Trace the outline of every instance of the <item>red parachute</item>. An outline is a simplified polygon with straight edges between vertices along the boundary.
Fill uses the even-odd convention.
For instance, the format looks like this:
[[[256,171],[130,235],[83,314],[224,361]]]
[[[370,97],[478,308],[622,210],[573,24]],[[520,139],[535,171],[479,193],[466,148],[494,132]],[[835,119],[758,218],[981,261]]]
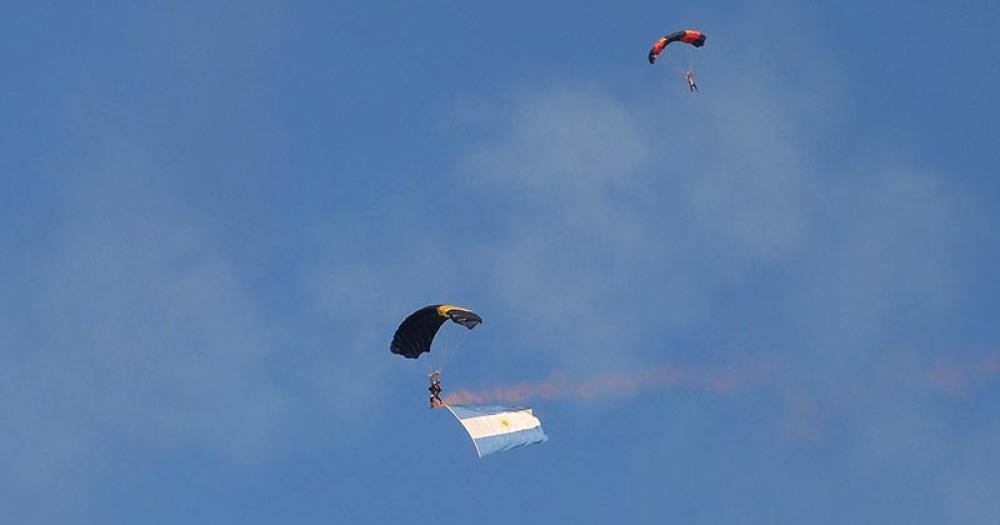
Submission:
[[[653,64],[669,43],[680,42],[689,44],[695,47],[702,47],[705,43],[706,39],[706,35],[700,31],[688,29],[689,30],[678,31],[662,37],[656,41],[650,50],[648,56],[649,63]]]

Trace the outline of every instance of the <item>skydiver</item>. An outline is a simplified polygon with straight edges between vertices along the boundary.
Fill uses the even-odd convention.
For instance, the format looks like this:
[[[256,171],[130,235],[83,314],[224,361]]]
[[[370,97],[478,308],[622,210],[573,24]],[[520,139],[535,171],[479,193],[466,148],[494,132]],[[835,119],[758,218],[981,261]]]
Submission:
[[[430,393],[430,408],[435,409],[443,406],[443,402],[440,396],[442,389],[440,379],[441,375],[439,371],[435,371],[430,374],[430,385],[428,389]]]
[[[698,88],[692,71],[690,69],[683,74],[689,86],[689,90],[692,92],[697,92]]]

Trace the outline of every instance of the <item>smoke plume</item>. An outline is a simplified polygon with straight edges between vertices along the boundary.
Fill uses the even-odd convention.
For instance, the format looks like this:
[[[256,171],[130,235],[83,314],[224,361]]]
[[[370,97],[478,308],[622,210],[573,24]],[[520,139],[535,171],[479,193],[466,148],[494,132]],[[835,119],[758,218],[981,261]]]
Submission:
[[[770,366],[734,367],[712,371],[695,370],[669,365],[644,372],[607,374],[587,379],[573,379],[558,374],[545,380],[477,390],[458,390],[446,396],[444,400],[445,404],[458,404],[500,402],[520,402],[532,399],[557,399],[590,400],[600,397],[632,395],[642,391],[656,389],[683,389],[721,393],[768,382],[771,370]]]

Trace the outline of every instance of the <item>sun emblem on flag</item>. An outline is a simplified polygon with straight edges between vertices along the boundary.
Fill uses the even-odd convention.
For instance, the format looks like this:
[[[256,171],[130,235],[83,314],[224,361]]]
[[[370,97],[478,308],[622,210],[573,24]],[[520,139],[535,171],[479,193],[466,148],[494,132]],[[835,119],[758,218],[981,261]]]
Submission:
[[[510,426],[510,421],[505,418],[500,420],[500,422],[503,427],[505,427],[505,428]]]

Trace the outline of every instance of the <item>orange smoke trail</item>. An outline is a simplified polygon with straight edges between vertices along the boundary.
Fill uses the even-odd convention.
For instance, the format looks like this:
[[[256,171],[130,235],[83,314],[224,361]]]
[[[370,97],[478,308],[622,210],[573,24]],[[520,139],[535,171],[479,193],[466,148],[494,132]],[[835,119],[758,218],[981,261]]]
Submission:
[[[666,366],[658,369],[631,374],[622,373],[608,374],[584,380],[574,380],[558,375],[542,381],[519,383],[511,386],[477,390],[459,390],[446,396],[444,400],[445,404],[458,404],[500,402],[519,402],[531,399],[564,399],[589,400],[610,395],[634,394],[642,390],[670,388],[680,388],[723,393],[742,387],[765,382],[770,374],[770,367],[762,366],[751,368],[734,368],[713,372],[699,371],[672,366]]]
[[[960,363],[940,363],[931,369],[931,380],[940,388],[951,393],[957,393],[980,381],[988,379],[1000,373],[1000,352],[995,352],[980,360]]]

